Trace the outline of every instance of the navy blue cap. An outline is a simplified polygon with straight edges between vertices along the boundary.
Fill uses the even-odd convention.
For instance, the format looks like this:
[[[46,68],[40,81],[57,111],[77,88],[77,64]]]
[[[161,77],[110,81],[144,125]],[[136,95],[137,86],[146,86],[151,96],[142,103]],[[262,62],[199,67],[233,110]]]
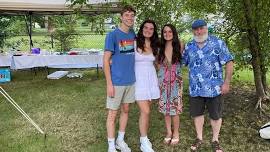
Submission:
[[[192,29],[195,29],[199,27],[206,26],[207,24],[204,20],[200,19],[196,20],[192,23]]]

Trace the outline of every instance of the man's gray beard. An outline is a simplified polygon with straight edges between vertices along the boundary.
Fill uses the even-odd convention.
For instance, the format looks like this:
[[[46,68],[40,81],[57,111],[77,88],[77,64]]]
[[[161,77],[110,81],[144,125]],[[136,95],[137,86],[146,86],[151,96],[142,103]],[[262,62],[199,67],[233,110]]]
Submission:
[[[205,34],[200,36],[196,36],[194,35],[193,37],[196,42],[201,43],[207,40],[208,36],[208,33]]]

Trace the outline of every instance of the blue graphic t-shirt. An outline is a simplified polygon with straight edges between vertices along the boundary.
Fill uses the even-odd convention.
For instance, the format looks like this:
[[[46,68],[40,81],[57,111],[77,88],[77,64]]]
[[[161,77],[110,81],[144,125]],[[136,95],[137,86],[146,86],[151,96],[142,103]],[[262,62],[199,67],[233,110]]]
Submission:
[[[113,85],[118,86],[124,86],[131,85],[136,82],[135,81],[135,74],[134,67],[135,63],[134,48],[135,34],[133,30],[130,30],[129,33],[126,33],[117,28],[113,31],[107,34],[105,41],[105,51],[110,51],[112,52],[112,56],[111,61],[112,59],[111,70],[111,76]]]
[[[232,55],[229,51],[225,43],[225,42],[214,36],[210,35],[206,41],[206,42],[202,48],[199,48],[194,39],[186,45],[183,57],[184,64],[188,66],[189,70],[189,88],[190,96],[195,97],[199,96],[202,97],[215,97],[221,94],[221,86],[223,83],[223,70],[221,66],[234,59]]]

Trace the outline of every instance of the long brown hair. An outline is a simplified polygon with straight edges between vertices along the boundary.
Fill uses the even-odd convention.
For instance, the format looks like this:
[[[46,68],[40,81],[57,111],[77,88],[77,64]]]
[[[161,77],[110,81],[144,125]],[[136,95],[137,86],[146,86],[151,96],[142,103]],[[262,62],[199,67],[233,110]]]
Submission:
[[[144,53],[145,37],[143,35],[143,29],[145,24],[147,23],[151,23],[154,27],[154,31],[152,37],[150,38],[151,44],[150,44],[152,49],[153,55],[156,56],[158,51],[159,45],[160,44],[159,41],[157,30],[157,28],[156,23],[152,20],[145,20],[140,26],[140,28],[137,34],[137,38],[136,39],[137,43],[137,47],[141,49]]]
[[[165,57],[165,50],[166,40],[164,38],[164,34],[163,36],[164,29],[165,27],[169,27],[172,30],[173,34],[172,46],[173,46],[172,60],[172,64],[179,62],[181,62],[181,47],[179,39],[178,34],[175,27],[171,24],[167,24],[165,25],[164,25],[161,31],[161,44],[159,53],[158,58],[158,62],[161,63],[164,61]]]

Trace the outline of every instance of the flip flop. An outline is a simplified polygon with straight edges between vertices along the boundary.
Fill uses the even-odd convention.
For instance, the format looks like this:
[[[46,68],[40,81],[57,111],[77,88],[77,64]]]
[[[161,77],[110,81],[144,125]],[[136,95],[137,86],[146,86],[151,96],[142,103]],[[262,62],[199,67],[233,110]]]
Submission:
[[[173,138],[172,140],[171,138],[171,143],[169,144],[173,146],[178,144],[179,142],[179,138]]]
[[[166,143],[167,145],[171,143],[172,138],[170,137],[165,137],[163,141],[165,145]]]

